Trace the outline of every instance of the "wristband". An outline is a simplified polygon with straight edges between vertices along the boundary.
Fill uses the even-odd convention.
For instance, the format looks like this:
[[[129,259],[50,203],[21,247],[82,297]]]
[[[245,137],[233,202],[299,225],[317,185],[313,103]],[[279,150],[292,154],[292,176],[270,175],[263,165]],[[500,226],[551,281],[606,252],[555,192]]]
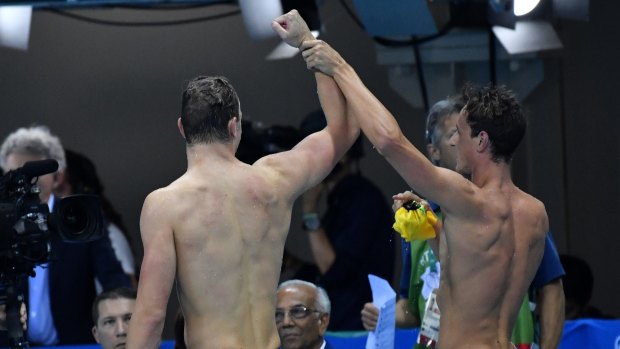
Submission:
[[[317,213],[304,213],[303,216],[302,228],[307,231],[314,231],[319,230],[321,226],[321,222],[319,217]]]

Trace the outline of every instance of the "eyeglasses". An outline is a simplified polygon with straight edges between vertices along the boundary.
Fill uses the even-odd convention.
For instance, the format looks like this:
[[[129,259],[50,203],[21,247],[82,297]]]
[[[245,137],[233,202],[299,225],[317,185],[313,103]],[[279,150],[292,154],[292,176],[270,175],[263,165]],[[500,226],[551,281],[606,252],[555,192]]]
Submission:
[[[322,313],[316,309],[312,309],[304,306],[299,305],[293,307],[288,310],[288,315],[292,318],[297,320],[306,318],[308,316],[312,313],[316,312],[317,313]],[[285,310],[276,310],[275,317],[276,323],[280,323],[284,321],[285,315]]]

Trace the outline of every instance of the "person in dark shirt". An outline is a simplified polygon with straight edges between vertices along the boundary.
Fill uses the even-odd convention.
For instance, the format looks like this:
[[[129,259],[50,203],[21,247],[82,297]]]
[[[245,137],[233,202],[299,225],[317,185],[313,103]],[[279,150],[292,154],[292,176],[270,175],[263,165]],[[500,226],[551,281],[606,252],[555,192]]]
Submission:
[[[378,187],[360,173],[358,163],[363,154],[362,138],[360,137],[325,180],[305,193],[302,197],[303,227],[307,232],[313,257],[320,273],[317,283],[326,290],[332,303],[331,319],[329,327],[329,331],[364,330],[359,314],[363,305],[372,299],[367,274],[374,274],[391,282],[394,271],[395,248],[392,228],[392,213],[386,199]],[[300,127],[301,134],[305,135],[321,130],[326,124],[323,113],[319,110],[308,115],[303,121]],[[319,204],[325,195],[327,204],[324,213],[319,215]]]
[[[564,254],[559,257],[566,272],[564,279],[564,288],[566,300],[565,305],[565,312],[566,320],[573,320],[583,318],[608,319],[612,319],[613,316],[606,314],[599,309],[589,304],[592,294],[594,283],[594,278],[591,268],[585,260],[579,257]]]

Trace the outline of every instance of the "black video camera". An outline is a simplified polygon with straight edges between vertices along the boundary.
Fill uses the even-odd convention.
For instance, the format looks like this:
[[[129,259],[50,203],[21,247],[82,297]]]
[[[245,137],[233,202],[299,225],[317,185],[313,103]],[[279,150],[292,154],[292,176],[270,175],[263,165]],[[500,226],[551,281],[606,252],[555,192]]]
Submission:
[[[292,149],[302,138],[297,129],[291,126],[286,126],[274,125],[270,127],[264,127],[261,122],[255,122],[244,120],[242,122],[242,128],[243,136],[239,145],[236,155],[239,160],[248,164],[252,164],[256,161],[264,156]]]
[[[49,262],[51,257],[51,240],[55,233],[65,242],[88,242],[103,237],[104,227],[102,213],[98,197],[93,195],[74,195],[59,199],[55,199],[53,212],[49,212],[48,205],[40,201],[39,196],[40,191],[36,183],[39,176],[54,172],[59,168],[56,160],[28,161],[24,166],[9,172],[0,177],[0,286],[14,282],[21,276],[34,276],[34,266]]]

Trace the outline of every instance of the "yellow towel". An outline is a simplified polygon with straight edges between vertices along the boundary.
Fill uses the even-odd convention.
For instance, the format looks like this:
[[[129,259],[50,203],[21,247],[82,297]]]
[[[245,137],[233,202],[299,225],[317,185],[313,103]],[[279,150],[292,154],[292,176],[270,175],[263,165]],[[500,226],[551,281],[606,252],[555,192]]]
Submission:
[[[393,225],[393,229],[399,233],[406,241],[417,240],[425,240],[435,238],[436,234],[433,226],[438,222],[438,219],[432,210],[427,210],[423,205],[415,205],[417,208],[409,210],[404,207],[398,209],[395,214],[395,222]]]

